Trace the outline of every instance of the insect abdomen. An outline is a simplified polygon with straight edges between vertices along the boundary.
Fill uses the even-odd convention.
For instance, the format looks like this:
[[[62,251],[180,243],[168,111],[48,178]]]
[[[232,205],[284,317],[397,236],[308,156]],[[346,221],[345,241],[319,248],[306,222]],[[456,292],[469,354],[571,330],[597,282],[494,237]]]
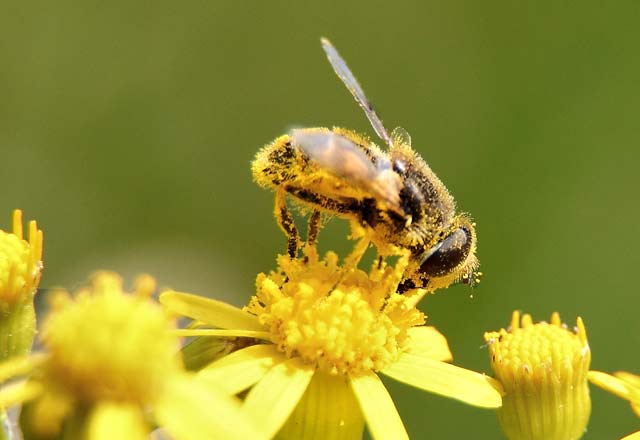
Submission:
[[[255,181],[262,187],[277,188],[288,182],[295,181],[300,175],[306,165],[307,160],[304,158],[299,150],[292,146],[290,136],[284,135],[279,137],[270,144],[262,148],[257,154],[255,159],[252,163],[252,173]]]

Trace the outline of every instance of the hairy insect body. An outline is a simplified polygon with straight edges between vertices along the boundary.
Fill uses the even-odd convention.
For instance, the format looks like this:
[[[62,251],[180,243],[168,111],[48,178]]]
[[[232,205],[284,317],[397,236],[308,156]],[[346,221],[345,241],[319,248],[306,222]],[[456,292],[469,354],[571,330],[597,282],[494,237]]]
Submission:
[[[356,133],[343,129],[312,128],[303,130],[311,133],[336,134],[350,141],[361,150],[362,156],[343,148],[335,148],[324,153],[325,157],[321,161],[294,144],[292,137],[288,135],[281,136],[258,153],[252,165],[254,179],[260,186],[276,190],[280,189],[307,205],[329,214],[353,219],[377,232],[373,237],[374,242],[379,248],[388,243],[404,248],[423,245],[433,240],[441,229],[451,222],[455,208],[454,201],[444,186],[427,165],[408,145],[398,144],[387,154],[382,152],[378,147]],[[389,196],[380,196],[387,191]],[[374,172],[368,170],[367,163]]]
[[[348,154],[358,154],[353,150],[342,151],[338,148],[327,147],[322,153],[324,160],[312,157],[301,148],[294,145],[292,137],[288,135],[279,137],[260,151],[252,164],[252,169],[255,181],[261,186],[274,189],[281,188],[292,194],[297,190],[300,194],[300,199],[326,211],[334,211],[340,202],[345,203],[349,200],[362,200],[367,194],[359,187],[351,185],[344,181],[336,169],[339,164],[343,168],[343,174],[359,175],[362,180],[366,180],[366,171],[357,168],[356,159],[349,160]],[[356,134],[342,130],[343,135],[354,141],[362,141]],[[310,133],[331,133],[329,129],[314,128],[304,130]],[[374,157],[382,153],[378,151],[362,149],[362,151]],[[334,167],[328,167],[321,163],[335,161]],[[339,205],[346,209],[346,205]]]
[[[292,130],[289,134],[281,136],[259,151],[252,165],[253,178],[260,186],[274,190],[276,194],[275,215],[288,238],[289,256],[296,257],[300,240],[293,219],[286,206],[285,197],[289,196],[312,211],[308,236],[315,240],[319,227],[320,212],[348,219],[364,228],[381,256],[397,254],[399,249],[410,252],[410,263],[398,290],[403,291],[418,287],[431,291],[448,286],[458,280],[474,282],[474,271],[477,267],[475,226],[466,214],[457,213],[454,200],[444,185],[422,158],[413,150],[409,136],[401,129],[397,129],[389,135],[344,61],[328,41],[323,39],[323,47],[334,69],[364,111],[377,134],[385,143],[387,148],[383,150],[368,139],[352,131],[340,128],[309,128]]]

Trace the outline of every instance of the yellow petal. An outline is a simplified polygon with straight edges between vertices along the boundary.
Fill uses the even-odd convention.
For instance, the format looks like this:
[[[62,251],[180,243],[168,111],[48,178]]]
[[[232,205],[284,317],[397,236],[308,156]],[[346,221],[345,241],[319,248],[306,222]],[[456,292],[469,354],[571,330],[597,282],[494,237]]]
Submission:
[[[491,383],[485,375],[446,363],[405,353],[395,362],[390,365],[381,372],[401,382],[447,397],[453,398],[475,406],[490,408],[499,408],[502,403],[501,395]]]
[[[631,386],[640,390],[640,375],[636,375],[628,372],[623,371],[619,371],[613,374],[615,375],[615,376],[623,380],[629,384]]]
[[[269,358],[274,357],[280,360],[286,360],[283,353],[277,350],[276,346],[272,344],[257,344],[235,351],[211,364],[210,367],[219,367],[241,363],[258,359]]]
[[[155,412],[156,418],[160,425],[174,438],[182,440],[219,439],[239,440],[252,439],[265,439],[266,437],[255,429],[248,415],[242,411],[239,401],[214,390],[210,387],[204,387],[198,381],[190,379],[180,379],[171,382],[164,396],[156,405]]]
[[[34,368],[42,363],[45,357],[39,353],[35,355],[27,356],[20,356],[11,358],[1,363],[0,364],[0,383],[4,382],[9,379],[25,375],[31,372]]]
[[[228,355],[215,362],[198,373],[198,379],[215,383],[228,394],[236,394],[248,388],[258,382],[276,364],[284,361],[285,357],[282,353],[278,352],[274,345],[265,345],[261,344],[252,346],[239,350]]]
[[[300,358],[293,358],[276,365],[251,389],[244,403],[245,410],[256,420],[261,432],[270,438],[274,436],[284,424],[302,397],[314,373],[314,368],[303,363]]]
[[[8,408],[8,407],[25,402],[34,398],[41,394],[42,390],[41,384],[33,381],[29,381],[27,382],[22,382],[4,386],[0,390],[0,409]]]
[[[260,324],[255,316],[243,311],[242,310],[227,303],[196,295],[172,291],[168,291],[161,294],[159,300],[165,306],[172,312],[198,320],[209,325],[225,329],[237,329],[261,331],[266,329]]]
[[[88,428],[87,440],[109,440],[113,439],[134,440],[145,440],[149,430],[144,421],[139,408],[133,405],[110,403],[104,403],[97,406],[91,415]]]
[[[590,382],[623,399],[628,400],[630,399],[630,393],[624,381],[616,377],[606,373],[598,371],[588,371],[588,378]]]
[[[635,432],[621,439],[622,440],[640,440],[640,431]]]
[[[314,439],[333,440],[346,440],[361,439],[364,431],[364,420],[362,412],[351,388],[349,378],[342,374],[329,374],[318,370],[314,375],[304,395],[292,414],[278,434],[277,439],[284,440]]]
[[[177,336],[184,337],[209,336],[214,337],[242,337],[266,340],[270,340],[271,334],[265,331],[244,330],[242,329],[237,330],[217,329],[177,329],[171,332]]]
[[[381,440],[392,439],[396,440],[409,439],[408,435],[406,431],[392,399],[379,377],[375,373],[370,373],[365,375],[355,377],[351,377],[351,386],[362,410],[370,432],[372,436],[375,440]]]
[[[425,357],[431,359],[443,361],[451,361],[453,358],[445,336],[433,327],[426,326],[413,327],[408,329],[408,334],[411,339],[408,352],[417,356]]]
[[[20,417],[23,433],[25,439],[38,438],[59,438],[64,423],[68,416],[72,414],[76,403],[70,394],[56,392],[55,387],[46,387],[38,398],[22,406]]]

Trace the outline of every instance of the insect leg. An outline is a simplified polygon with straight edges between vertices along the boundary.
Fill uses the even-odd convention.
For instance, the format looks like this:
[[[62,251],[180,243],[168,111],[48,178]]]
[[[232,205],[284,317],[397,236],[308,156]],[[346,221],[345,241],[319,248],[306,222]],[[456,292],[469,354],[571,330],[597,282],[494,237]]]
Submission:
[[[308,230],[307,239],[307,244],[310,246],[315,246],[317,241],[318,235],[320,231],[320,227],[321,215],[319,210],[314,209],[311,214],[309,218]]]
[[[287,249],[288,255],[292,258],[296,258],[298,253],[298,249],[300,238],[292,215],[287,208],[285,198],[285,190],[279,189],[276,193],[274,214],[278,224],[287,237],[288,242]]]
[[[358,241],[354,247],[353,251],[344,259],[344,266],[351,268],[356,268],[358,264],[362,258],[369,247],[370,241],[368,237],[363,237]]]

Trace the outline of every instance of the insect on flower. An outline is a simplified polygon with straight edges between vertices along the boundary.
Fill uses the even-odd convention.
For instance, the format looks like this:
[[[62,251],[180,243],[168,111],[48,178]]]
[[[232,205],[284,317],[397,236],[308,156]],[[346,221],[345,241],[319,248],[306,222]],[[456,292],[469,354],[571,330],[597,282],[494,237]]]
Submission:
[[[393,254],[393,246],[410,251],[410,264],[399,287],[400,292],[422,287],[430,291],[446,287],[459,280],[468,283],[477,281],[474,271],[477,267],[475,226],[467,214],[456,212],[455,202],[444,185],[420,156],[412,149],[410,136],[400,127],[389,134],[346,63],[328,39],[322,39],[322,46],[334,70],[363,110],[378,137],[384,142],[386,148],[382,149],[366,138],[347,129],[310,128],[296,129],[278,138],[260,150],[252,164],[254,179],[260,186],[272,189],[276,192],[275,214],[278,222],[288,238],[288,253],[293,258],[297,257],[300,240],[293,218],[286,205],[285,199],[287,195],[311,209],[307,242],[314,243],[318,234],[321,212],[354,221],[368,231],[381,256]]]

